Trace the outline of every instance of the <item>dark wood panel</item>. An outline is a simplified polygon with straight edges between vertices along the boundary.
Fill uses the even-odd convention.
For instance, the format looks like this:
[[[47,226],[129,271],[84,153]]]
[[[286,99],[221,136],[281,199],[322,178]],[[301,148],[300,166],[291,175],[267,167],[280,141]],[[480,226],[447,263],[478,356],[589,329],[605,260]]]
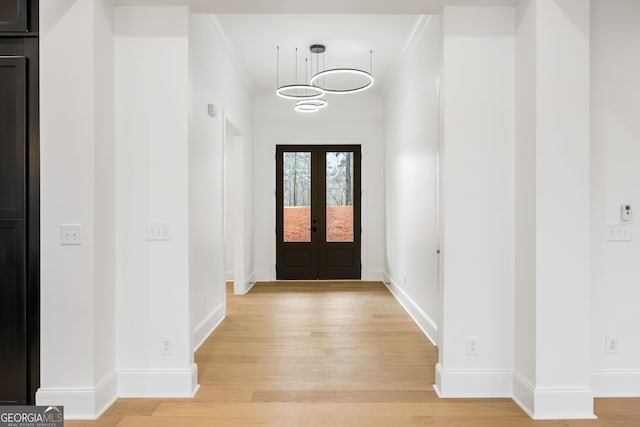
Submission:
[[[0,220],[0,369],[0,403],[6,403],[27,404],[27,385],[28,381],[27,362],[26,296],[25,225],[25,220]]]
[[[312,258],[313,254],[310,248],[294,249],[296,248],[287,248],[284,250],[283,265],[286,267],[303,267],[308,265],[312,262]]]
[[[0,32],[24,32],[28,31],[28,4],[27,0],[0,0]]]
[[[4,293],[9,289],[5,285],[16,280],[21,285],[13,289],[24,297],[24,303],[20,308],[16,305],[14,322],[2,320],[0,328],[4,333],[24,333],[23,353],[15,363],[15,356],[20,346],[14,345],[7,347],[13,350],[11,362],[0,361],[0,404],[26,403],[31,405],[35,404],[35,394],[40,384],[40,214],[39,191],[40,186],[39,127],[39,0],[0,0],[0,57],[21,57],[15,75],[5,67],[0,74],[0,133],[0,168],[2,172],[0,195],[0,222],[4,233],[5,255],[7,251],[7,234],[11,229],[18,237],[10,252],[16,250],[13,261],[24,266],[22,278],[0,277]],[[3,65],[14,66],[15,58],[4,58]],[[11,389],[15,394],[6,399],[3,393]],[[4,315],[12,317],[0,302]],[[4,368],[11,369],[10,375],[5,373]],[[3,264],[1,273],[8,274]],[[13,369],[18,364],[26,367]],[[16,229],[15,224],[23,224]],[[4,352],[3,359],[9,357]],[[9,259],[5,256],[4,263]],[[4,295],[2,301],[7,301]]]
[[[328,248],[326,251],[326,261],[327,267],[345,267],[350,266],[354,264],[354,252],[351,248],[345,249],[336,249]]]
[[[27,144],[26,137],[26,59],[22,57],[0,57],[0,219],[24,219],[25,215],[26,148]]]
[[[27,202],[26,212],[27,216],[26,230],[27,256],[27,293],[28,367],[29,371],[27,404],[35,405],[35,394],[40,385],[40,148],[39,93],[39,38],[24,38],[24,54],[27,58],[27,72],[28,76],[27,87],[27,171],[27,188],[26,192]],[[32,0],[30,10],[31,16],[32,28],[37,28],[37,20],[38,2]]]

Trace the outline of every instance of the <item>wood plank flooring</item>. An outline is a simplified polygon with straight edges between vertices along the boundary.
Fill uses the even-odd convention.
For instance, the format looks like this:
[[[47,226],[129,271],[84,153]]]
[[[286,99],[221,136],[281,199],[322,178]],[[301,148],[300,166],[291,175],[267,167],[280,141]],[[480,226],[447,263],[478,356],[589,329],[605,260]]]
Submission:
[[[119,399],[97,422],[67,421],[66,426],[121,427],[304,426],[315,427],[338,426],[356,427],[361,426],[518,427],[522,426],[567,427],[621,427],[640,426],[640,399],[598,399],[595,406],[599,420],[573,421],[533,421],[509,399],[438,399],[432,388],[437,351],[381,283],[365,282],[286,282],[282,283],[259,283],[246,296],[234,296],[228,284],[228,317],[196,353],[201,388],[194,399]]]

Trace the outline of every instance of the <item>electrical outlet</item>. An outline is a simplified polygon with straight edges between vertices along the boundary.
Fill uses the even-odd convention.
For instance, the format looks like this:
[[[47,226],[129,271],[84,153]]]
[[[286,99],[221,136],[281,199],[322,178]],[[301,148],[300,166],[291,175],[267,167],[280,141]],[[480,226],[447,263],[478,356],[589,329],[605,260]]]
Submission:
[[[172,353],[172,346],[173,348],[172,341],[172,337],[171,337],[163,336],[165,337],[161,337],[161,341],[160,354],[163,355],[171,355]]]
[[[616,338],[607,336],[606,338],[605,336],[605,352],[610,354],[614,354],[617,353],[617,342]]]
[[[467,338],[466,349],[467,356],[478,356],[479,354],[479,337],[475,336],[468,336]]]

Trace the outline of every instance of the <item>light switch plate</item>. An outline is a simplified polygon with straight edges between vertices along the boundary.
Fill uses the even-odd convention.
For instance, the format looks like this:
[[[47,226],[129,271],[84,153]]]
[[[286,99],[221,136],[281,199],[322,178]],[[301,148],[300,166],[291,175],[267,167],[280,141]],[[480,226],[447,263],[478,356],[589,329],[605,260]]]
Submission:
[[[60,245],[82,245],[82,228],[81,224],[61,224],[60,229]]]
[[[624,223],[622,224],[606,224],[606,241],[631,241],[631,228],[630,224]]]
[[[146,239],[149,241],[165,241],[172,240],[171,229],[171,224],[168,222],[148,222],[146,232]]]

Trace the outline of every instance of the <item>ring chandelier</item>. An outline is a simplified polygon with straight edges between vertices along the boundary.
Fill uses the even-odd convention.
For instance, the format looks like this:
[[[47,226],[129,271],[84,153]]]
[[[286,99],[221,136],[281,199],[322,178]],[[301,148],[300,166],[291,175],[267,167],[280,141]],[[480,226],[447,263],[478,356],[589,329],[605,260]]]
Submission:
[[[295,83],[287,85],[280,85],[279,74],[279,45],[277,48],[277,61],[276,94],[280,97],[285,99],[297,101],[294,110],[298,112],[306,113],[317,112],[328,105],[327,101],[321,98],[326,94],[349,94],[361,92],[371,87],[374,83],[374,79],[372,73],[372,50],[370,50],[370,65],[369,72],[360,69],[352,68],[340,68],[324,69],[324,54],[327,48],[323,45],[318,44],[314,44],[309,47],[311,54],[311,72],[313,72],[314,55],[316,58],[316,72],[312,76],[308,84],[306,83],[308,75],[309,66],[307,57],[305,60],[305,83],[302,84],[298,83],[298,50],[296,47],[295,62]],[[365,83],[361,85],[346,88],[328,87],[324,85],[328,76],[345,75],[362,77]],[[320,59],[322,59],[322,70],[320,70]]]
[[[297,102],[294,110],[298,112],[318,112],[322,108],[326,107],[329,103],[323,99],[305,99]]]

